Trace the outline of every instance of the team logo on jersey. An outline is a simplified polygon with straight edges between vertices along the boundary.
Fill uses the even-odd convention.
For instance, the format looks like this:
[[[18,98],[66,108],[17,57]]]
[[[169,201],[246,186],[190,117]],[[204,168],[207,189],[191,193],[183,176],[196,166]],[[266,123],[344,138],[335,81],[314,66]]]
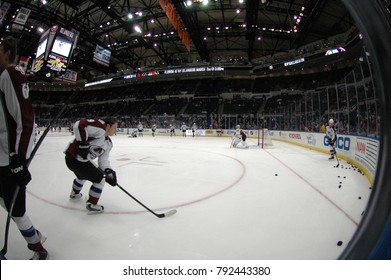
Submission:
[[[23,83],[25,84],[22,84],[22,94],[25,99],[28,99],[29,97],[29,87],[27,83]]]
[[[97,157],[98,157],[104,153],[105,151],[104,149],[98,146],[91,146],[90,149],[90,156],[93,160],[94,159]]]

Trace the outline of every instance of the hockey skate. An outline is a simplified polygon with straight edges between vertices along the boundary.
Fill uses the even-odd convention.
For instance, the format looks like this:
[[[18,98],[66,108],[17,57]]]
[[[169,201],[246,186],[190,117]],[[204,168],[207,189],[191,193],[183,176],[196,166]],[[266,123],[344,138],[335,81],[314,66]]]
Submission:
[[[86,208],[88,211],[87,215],[88,214],[96,214],[103,213],[104,211],[104,207],[102,205],[94,204],[93,204],[89,202],[87,202],[86,207]]]
[[[49,259],[49,255],[47,251],[42,245],[46,240],[47,239],[46,236],[42,235],[40,231],[36,230],[40,240],[40,242],[36,244],[28,244],[28,248],[34,252],[34,255],[29,259],[32,260],[47,260]]]
[[[72,190],[70,195],[70,199],[79,199],[83,196],[82,193],[75,193],[74,190]]]
[[[42,247],[43,248],[39,251],[34,251],[34,255],[29,259],[31,260],[47,260],[49,259],[49,255],[47,251]]]
[[[329,159],[329,160],[333,160],[334,159],[334,155],[332,155]]]

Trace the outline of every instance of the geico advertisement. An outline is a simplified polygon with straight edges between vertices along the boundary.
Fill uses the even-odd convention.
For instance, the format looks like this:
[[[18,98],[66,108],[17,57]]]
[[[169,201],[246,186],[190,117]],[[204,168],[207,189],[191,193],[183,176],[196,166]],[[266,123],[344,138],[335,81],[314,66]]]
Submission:
[[[379,151],[379,140],[366,137],[347,135],[338,135],[334,146],[338,154],[345,157],[344,159],[352,161],[366,169],[370,176],[375,177],[376,169]],[[297,144],[309,148],[314,147],[321,151],[328,153],[330,149],[330,144],[325,134],[321,133],[294,132],[292,131],[271,131],[272,139],[275,140],[280,140],[294,144]]]

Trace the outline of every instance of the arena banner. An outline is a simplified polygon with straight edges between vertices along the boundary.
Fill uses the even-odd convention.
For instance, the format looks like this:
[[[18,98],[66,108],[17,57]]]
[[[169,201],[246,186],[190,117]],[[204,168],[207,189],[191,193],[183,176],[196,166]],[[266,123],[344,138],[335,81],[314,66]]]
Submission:
[[[23,7],[21,7],[16,17],[12,26],[12,29],[15,30],[23,30],[29,16],[31,12],[31,10],[27,8]]]

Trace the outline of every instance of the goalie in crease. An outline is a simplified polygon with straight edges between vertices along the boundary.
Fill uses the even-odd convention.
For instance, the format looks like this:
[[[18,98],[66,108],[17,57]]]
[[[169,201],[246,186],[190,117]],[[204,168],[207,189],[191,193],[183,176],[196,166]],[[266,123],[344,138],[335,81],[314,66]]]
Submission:
[[[237,125],[232,139],[231,146],[232,147],[236,148],[240,142],[242,146],[247,149],[248,148],[249,148],[246,142],[247,135],[246,134],[241,128],[240,130],[240,125]]]
[[[105,182],[113,186],[117,185],[116,173],[111,167],[109,157],[110,152],[113,146],[110,136],[115,134],[117,127],[117,121],[110,117],[103,120],[97,119],[83,119],[76,122],[73,127],[75,138],[72,143],[70,143],[65,152],[65,161],[68,167],[76,176],[73,182],[70,199],[78,199],[82,197],[81,191],[85,182],[88,181],[92,182],[89,192],[89,197],[86,204],[86,209],[92,213],[100,213],[104,211],[104,207],[98,204]],[[104,170],[105,176],[87,159],[93,159],[98,158],[98,164],[100,169]]]

